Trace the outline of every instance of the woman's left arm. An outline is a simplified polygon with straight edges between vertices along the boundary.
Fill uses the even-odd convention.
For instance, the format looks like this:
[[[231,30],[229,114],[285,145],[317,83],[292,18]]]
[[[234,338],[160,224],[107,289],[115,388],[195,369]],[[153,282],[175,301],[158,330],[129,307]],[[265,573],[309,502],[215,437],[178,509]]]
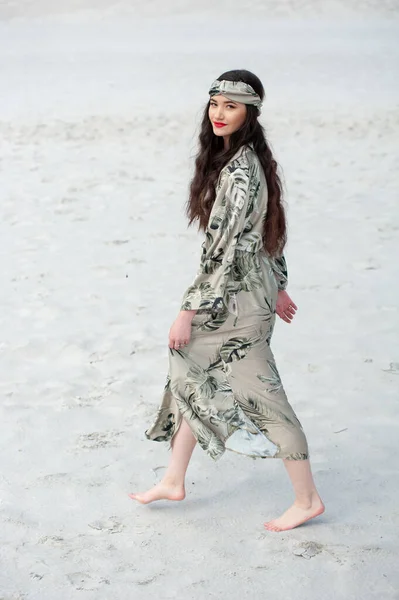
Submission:
[[[290,323],[295,315],[297,307],[286,291],[288,284],[288,272],[286,260],[284,254],[279,257],[270,257],[269,259],[278,287],[278,294],[276,306],[276,312],[279,317],[286,322]]]
[[[279,257],[269,257],[269,259],[279,290],[286,290],[288,283],[288,272],[286,260],[284,254]]]

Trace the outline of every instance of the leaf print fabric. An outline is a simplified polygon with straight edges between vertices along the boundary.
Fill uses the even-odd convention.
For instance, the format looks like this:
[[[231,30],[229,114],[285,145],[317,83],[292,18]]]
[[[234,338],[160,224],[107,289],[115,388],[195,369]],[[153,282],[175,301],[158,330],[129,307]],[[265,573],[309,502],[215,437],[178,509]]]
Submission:
[[[197,310],[191,325],[190,343],[180,350],[169,349],[169,368],[161,402],[152,424],[145,433],[147,438],[156,441],[171,441],[179,428],[182,418],[186,419],[201,448],[214,460],[220,459],[226,449],[255,458],[262,457],[286,458],[290,460],[305,460],[308,456],[307,441],[301,425],[286,396],[270,345],[275,322],[275,310],[278,290],[287,287],[287,268],[284,256],[272,259],[265,251],[262,242],[263,221],[267,210],[267,187],[262,168],[252,145],[248,145],[241,148],[221,172],[216,187],[216,197],[203,243],[199,269],[193,282],[183,296],[181,310]]]
[[[285,290],[287,286],[288,282],[288,274],[286,261],[284,255],[278,258],[268,257],[271,264],[272,269],[276,278],[279,290]]]
[[[248,202],[250,197],[249,190],[250,175],[248,167],[244,165],[233,168],[225,179],[219,193],[220,202],[216,203],[211,214],[202,249],[202,253],[199,271],[194,281],[184,296],[181,305],[181,310],[208,309],[218,312],[224,311],[229,301],[227,286],[234,261],[236,247],[244,231]]]

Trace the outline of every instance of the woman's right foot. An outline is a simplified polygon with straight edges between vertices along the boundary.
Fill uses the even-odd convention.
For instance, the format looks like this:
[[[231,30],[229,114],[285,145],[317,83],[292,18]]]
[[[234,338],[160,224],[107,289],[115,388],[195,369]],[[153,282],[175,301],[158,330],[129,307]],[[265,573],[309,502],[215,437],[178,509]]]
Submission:
[[[162,499],[177,501],[182,501],[185,497],[185,489],[183,485],[178,485],[160,481],[154,488],[142,493],[132,493],[127,495],[131,498],[143,504],[147,504],[157,500],[164,500]]]
[[[296,501],[281,517],[265,523],[264,525],[267,530],[277,532],[292,529],[304,523],[309,520],[318,516],[324,513],[325,507],[319,495],[317,493],[315,498],[314,496],[308,505],[298,505]]]

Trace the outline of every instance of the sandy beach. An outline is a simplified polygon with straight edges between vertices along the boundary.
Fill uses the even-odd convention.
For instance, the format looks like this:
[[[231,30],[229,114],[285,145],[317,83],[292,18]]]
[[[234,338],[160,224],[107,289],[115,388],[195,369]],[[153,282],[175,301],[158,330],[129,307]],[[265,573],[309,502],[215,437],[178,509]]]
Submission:
[[[396,2],[313,2],[202,2],[194,9],[181,2],[69,2],[61,8],[45,0],[0,3],[0,225],[2,284],[0,288],[0,600],[129,600],[166,599],[399,600],[399,526],[397,453],[399,430],[399,212],[398,183],[399,157],[399,9]],[[196,148],[198,128],[210,83],[224,70],[247,67],[263,80],[267,96],[261,118],[284,174],[290,237],[286,253],[290,277],[289,292],[299,308],[293,324],[277,323],[272,346],[289,399],[307,434],[315,480],[326,505],[325,515],[285,534],[265,531],[262,522],[280,515],[293,501],[289,480],[280,460],[255,460],[227,452],[216,464],[197,446],[188,471],[186,501],[139,506],[127,493],[147,489],[159,480],[170,456],[166,445],[147,441],[144,434],[158,407],[168,367],[168,333],[183,294],[197,271],[202,236],[187,226],[184,211]]]

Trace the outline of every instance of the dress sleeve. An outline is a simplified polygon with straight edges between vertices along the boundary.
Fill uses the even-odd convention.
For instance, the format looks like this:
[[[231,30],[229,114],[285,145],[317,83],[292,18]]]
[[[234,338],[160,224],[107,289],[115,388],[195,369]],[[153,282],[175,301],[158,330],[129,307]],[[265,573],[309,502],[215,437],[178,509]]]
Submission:
[[[279,290],[286,290],[288,283],[288,273],[286,261],[285,256],[281,254],[281,257],[269,257],[269,259]]]
[[[249,168],[239,167],[227,175],[226,182],[219,191],[208,225],[206,229],[199,269],[194,280],[185,293],[183,297],[180,310],[189,310],[210,309],[216,312],[224,311],[228,302],[226,288],[234,258],[235,248],[244,230],[248,205],[250,182]]]

